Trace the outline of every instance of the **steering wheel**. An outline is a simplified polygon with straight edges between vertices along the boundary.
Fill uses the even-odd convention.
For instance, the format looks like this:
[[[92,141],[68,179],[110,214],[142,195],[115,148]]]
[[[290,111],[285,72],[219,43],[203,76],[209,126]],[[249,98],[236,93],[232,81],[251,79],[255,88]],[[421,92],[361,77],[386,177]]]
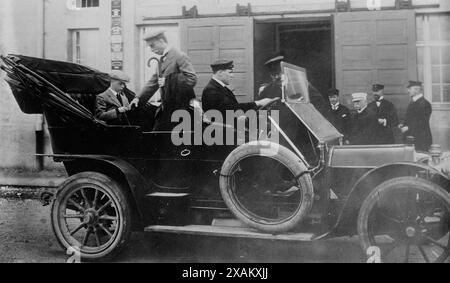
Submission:
[[[258,109],[258,111],[264,110],[268,110],[268,111],[272,110],[273,106],[275,106],[280,100],[281,102],[281,98],[275,98],[273,101],[268,104],[264,106],[260,106]]]

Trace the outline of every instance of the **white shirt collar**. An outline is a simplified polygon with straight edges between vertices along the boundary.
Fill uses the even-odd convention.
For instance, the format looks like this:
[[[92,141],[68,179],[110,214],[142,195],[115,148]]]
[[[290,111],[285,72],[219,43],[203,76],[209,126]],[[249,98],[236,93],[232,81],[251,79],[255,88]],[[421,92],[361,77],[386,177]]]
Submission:
[[[384,98],[384,96],[381,96],[378,101],[379,102],[381,102]]]
[[[116,97],[117,95],[119,93],[111,88],[108,89],[111,91]]]
[[[226,87],[226,85],[221,81],[214,77],[213,76],[213,80],[214,80],[219,83],[222,87]]]
[[[340,107],[340,103],[339,102],[335,104],[331,104],[333,110],[334,109],[338,109]]]
[[[356,111],[359,113],[357,114],[360,114],[368,107],[366,106],[360,110]]]
[[[424,94],[420,94],[418,95],[417,95],[413,97],[412,98],[413,101],[415,102],[424,96],[422,95]]]

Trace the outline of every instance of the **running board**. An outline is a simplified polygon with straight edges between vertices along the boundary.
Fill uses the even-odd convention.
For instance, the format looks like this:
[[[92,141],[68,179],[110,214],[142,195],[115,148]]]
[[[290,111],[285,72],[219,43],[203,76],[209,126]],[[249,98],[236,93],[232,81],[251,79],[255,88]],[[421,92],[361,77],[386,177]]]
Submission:
[[[174,234],[186,235],[211,236],[237,238],[244,238],[268,240],[281,241],[294,241],[299,242],[312,241],[314,238],[314,234],[308,233],[290,233],[275,235],[259,232],[255,229],[243,227],[229,227],[205,225],[190,225],[188,226],[150,226],[145,228],[145,232],[169,233]]]

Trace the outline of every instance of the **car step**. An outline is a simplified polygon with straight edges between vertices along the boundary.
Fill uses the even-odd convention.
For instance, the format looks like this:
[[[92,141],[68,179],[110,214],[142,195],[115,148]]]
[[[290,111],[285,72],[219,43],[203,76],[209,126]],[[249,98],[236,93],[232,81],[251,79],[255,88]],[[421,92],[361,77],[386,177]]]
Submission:
[[[211,236],[235,238],[245,238],[280,241],[294,241],[301,242],[314,240],[314,234],[310,233],[290,233],[275,235],[259,232],[255,229],[244,227],[227,227],[223,226],[201,225],[189,225],[187,226],[150,226],[145,228],[145,232],[154,233],[166,233],[184,235]]]

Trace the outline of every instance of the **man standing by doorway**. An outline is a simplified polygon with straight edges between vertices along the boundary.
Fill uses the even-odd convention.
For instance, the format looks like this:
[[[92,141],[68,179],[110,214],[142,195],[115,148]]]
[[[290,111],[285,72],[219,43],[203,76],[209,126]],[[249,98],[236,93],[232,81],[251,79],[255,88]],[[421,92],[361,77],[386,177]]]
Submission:
[[[167,122],[166,120],[171,118],[171,114],[167,111],[163,111],[163,108],[173,108],[173,105],[167,105],[168,101],[182,100],[184,98],[168,99],[165,92],[168,85],[168,80],[170,76],[171,83],[175,83],[185,88],[193,89],[197,82],[197,76],[193,66],[188,56],[169,44],[164,31],[154,31],[145,35],[144,39],[155,54],[160,55],[159,74],[155,74],[147,83],[142,90],[131,103],[131,106],[137,107],[140,104],[145,104],[150,100],[153,106],[158,108],[156,112],[156,127]],[[192,97],[193,90],[189,92],[190,97],[185,98],[191,106],[198,108],[199,104],[195,102],[195,95]]]
[[[350,135],[350,143],[354,145],[368,145],[373,144],[374,135],[376,124],[376,114],[372,108],[368,108],[367,99],[367,93],[353,93],[352,96],[352,101],[354,106],[355,112],[352,118],[351,124],[352,123]]]
[[[335,89],[329,89],[329,97],[331,108],[331,122],[341,134],[343,134],[345,140],[349,140],[348,139],[351,123],[351,117],[349,109],[345,106],[340,104],[339,97],[339,90]]]
[[[394,105],[389,101],[384,98],[384,85],[378,84],[374,84],[372,88],[373,93],[374,97],[374,101],[367,106],[374,109],[376,113],[377,117],[377,125],[375,129],[374,139],[374,144],[395,144],[394,130],[398,127],[398,119],[397,112]]]
[[[422,82],[414,81],[410,81],[407,87],[408,93],[412,100],[408,106],[404,123],[399,125],[399,127],[405,138],[409,137],[413,137],[416,150],[421,151],[428,151],[432,143],[432,136],[430,126],[430,120],[432,112],[431,104],[425,99],[423,93]]]

